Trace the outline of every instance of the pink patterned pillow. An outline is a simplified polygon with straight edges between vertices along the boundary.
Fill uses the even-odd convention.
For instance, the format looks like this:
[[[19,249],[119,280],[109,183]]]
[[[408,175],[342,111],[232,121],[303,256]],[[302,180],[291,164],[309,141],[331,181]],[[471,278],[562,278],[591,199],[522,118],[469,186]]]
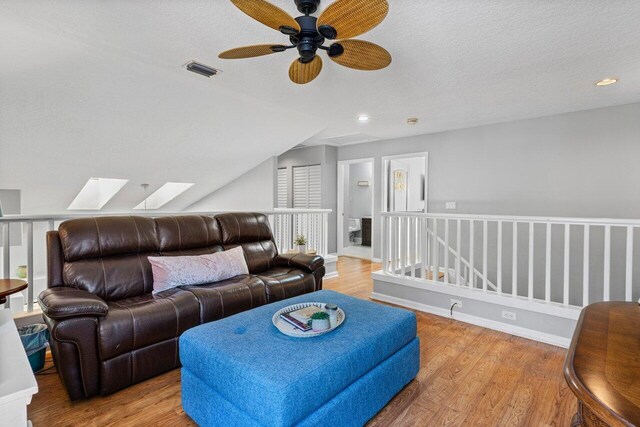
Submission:
[[[179,286],[190,285],[198,285],[216,282],[249,273],[242,247],[237,247],[231,250],[198,256],[147,257],[152,267],[153,281],[153,293],[159,292]]]

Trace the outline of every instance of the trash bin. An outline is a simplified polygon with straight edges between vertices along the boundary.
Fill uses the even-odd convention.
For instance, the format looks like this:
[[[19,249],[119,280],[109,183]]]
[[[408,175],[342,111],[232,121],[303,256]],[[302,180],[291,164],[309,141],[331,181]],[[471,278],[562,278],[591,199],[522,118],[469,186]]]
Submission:
[[[42,324],[35,324],[24,326],[18,328],[18,332],[32,369],[34,373],[40,370],[44,367],[46,350],[47,344],[49,340],[49,332],[46,325]]]

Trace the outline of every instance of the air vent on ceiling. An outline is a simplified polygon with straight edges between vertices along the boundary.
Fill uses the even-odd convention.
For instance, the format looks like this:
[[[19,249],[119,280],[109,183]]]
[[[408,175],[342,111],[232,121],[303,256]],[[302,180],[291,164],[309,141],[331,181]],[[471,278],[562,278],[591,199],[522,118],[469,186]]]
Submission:
[[[190,71],[204,76],[209,78],[221,72],[221,70],[216,69],[203,64],[199,63],[195,61],[191,61],[185,64],[185,68]]]

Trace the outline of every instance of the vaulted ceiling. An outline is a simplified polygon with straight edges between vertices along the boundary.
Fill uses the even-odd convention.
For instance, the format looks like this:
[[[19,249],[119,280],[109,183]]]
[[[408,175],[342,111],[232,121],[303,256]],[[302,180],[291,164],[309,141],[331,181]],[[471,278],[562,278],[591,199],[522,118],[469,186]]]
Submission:
[[[306,86],[290,83],[287,71],[296,54],[292,51],[252,59],[229,61],[217,59],[219,51],[250,44],[287,42],[285,36],[249,18],[225,0],[176,2],[171,0],[57,0],[5,0],[0,3],[0,163],[0,188],[22,188],[27,212],[63,211],[90,176],[128,178],[131,182],[103,209],[109,211],[130,209],[141,201],[142,191],[136,184],[150,182],[150,191],[168,181],[196,182],[195,186],[165,207],[177,211],[201,198],[268,158],[301,143],[351,143],[366,139],[398,137],[640,101],[640,1],[620,0],[614,2],[562,0],[391,0],[388,19],[361,38],[382,45],[393,55],[393,63],[383,71],[367,72],[344,68],[325,58],[322,75]],[[224,70],[211,80],[185,71],[182,65],[192,59]],[[594,81],[610,76],[619,77],[619,84],[603,88],[594,87]],[[293,0],[272,0],[275,4],[297,16]],[[372,117],[369,124],[358,124],[355,117],[363,112]],[[421,118],[417,126],[407,126],[407,117]],[[323,0],[321,9],[331,3]]]

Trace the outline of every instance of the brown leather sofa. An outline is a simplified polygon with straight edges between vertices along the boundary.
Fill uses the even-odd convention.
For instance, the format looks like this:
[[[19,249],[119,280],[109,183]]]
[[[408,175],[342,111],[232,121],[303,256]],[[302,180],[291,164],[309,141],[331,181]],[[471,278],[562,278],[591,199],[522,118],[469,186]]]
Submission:
[[[51,334],[51,346],[55,364],[71,399],[76,400],[99,394],[106,395],[179,366],[178,339],[181,333],[194,326],[226,317],[261,305],[321,289],[325,271],[323,257],[300,254],[279,255],[266,216],[253,213],[228,213],[215,216],[182,216],[154,218],[140,217],[100,217],[69,220],[47,235],[48,263],[48,289],[39,294],[39,302]],[[215,283],[198,286],[186,286],[152,295],[153,277],[147,256],[173,256],[206,254],[230,249],[242,245],[250,274]]]

